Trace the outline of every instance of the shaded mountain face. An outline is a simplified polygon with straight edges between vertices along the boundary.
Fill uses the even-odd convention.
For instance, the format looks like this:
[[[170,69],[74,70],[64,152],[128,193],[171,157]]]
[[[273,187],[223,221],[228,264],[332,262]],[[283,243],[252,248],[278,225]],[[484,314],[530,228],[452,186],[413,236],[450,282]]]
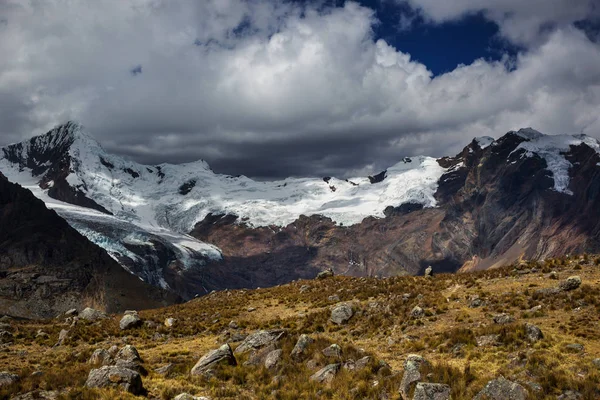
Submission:
[[[27,318],[50,318],[71,308],[81,308],[91,306],[108,311],[119,311],[129,308],[142,308],[155,307],[175,301],[177,297],[165,293],[143,282],[137,277],[128,273],[117,263],[108,256],[105,251],[87,240],[29,191],[9,181],[0,172],[0,313]]]
[[[107,152],[77,124],[69,123],[28,141],[1,149],[0,168],[10,180],[21,183],[126,269],[150,283],[189,298],[215,289],[268,286],[312,276],[329,266],[338,273],[361,276],[419,274],[430,264],[439,272],[487,268],[514,261],[520,257],[541,258],[569,253],[600,250],[598,237],[599,141],[582,135],[546,136],[530,128],[508,133],[499,139],[476,138],[453,158],[406,157],[378,175],[346,179],[326,178],[289,178],[283,181],[256,182],[246,177],[215,174],[204,161],[187,164],[150,166],[129,162]]]

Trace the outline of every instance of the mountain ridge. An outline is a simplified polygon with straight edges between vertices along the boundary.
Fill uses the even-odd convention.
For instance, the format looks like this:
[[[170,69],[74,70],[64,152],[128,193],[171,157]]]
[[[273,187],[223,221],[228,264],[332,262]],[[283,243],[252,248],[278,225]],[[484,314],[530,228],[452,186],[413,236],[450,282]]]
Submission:
[[[437,159],[429,157],[407,157],[376,176],[345,179],[332,178],[289,178],[281,181],[257,182],[246,177],[215,174],[204,161],[179,165],[167,164],[144,166],[107,153],[78,124],[71,123],[48,132],[63,139],[44,140],[44,134],[30,141],[70,144],[60,157],[38,156],[25,160],[14,157],[33,154],[4,147],[0,167],[13,180],[22,182],[93,242],[104,248],[125,268],[152,284],[190,297],[216,289],[275,285],[299,278],[308,278],[326,268],[352,275],[420,274],[429,265],[447,272],[485,268],[511,262],[523,256],[538,258],[561,255],[568,251],[598,251],[597,227],[580,213],[596,215],[600,146],[597,140],[584,135],[547,136],[530,128],[510,132],[496,140],[488,137],[475,138],[456,156]],[[57,146],[45,150],[55,155]],[[564,243],[563,253],[557,243]]]

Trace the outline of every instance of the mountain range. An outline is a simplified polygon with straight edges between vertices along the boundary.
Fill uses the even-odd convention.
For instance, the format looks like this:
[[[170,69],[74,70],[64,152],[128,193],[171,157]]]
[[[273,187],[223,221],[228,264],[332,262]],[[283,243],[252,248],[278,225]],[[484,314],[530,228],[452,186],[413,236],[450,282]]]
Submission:
[[[457,155],[443,158],[398,156],[399,162],[377,175],[344,179],[332,177],[300,178],[261,182],[246,177],[216,174],[204,160],[186,164],[141,165],[105,151],[78,123],[69,122],[32,139],[0,149],[0,170],[7,179],[28,190],[102,253],[101,257],[113,268],[118,263],[128,274],[161,291],[187,299],[218,289],[271,286],[302,278],[313,278],[318,272],[332,267],[335,273],[358,276],[386,276],[422,273],[428,265],[442,273],[492,268],[524,258],[541,259],[570,253],[600,252],[600,142],[585,135],[545,135],[530,128],[509,132],[495,140],[489,137],[475,138]],[[12,243],[0,241],[0,253],[11,252]]]

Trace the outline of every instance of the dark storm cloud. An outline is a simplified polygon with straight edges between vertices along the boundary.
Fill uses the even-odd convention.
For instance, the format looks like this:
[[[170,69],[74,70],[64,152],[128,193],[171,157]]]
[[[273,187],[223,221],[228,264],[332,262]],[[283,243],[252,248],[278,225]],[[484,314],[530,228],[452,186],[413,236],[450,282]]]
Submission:
[[[484,2],[464,0],[452,3],[459,8],[439,6],[439,2],[416,0],[409,2],[433,23],[456,19],[468,12],[481,11],[500,26],[500,32],[525,49],[517,57],[495,62],[480,60],[434,77],[426,67],[384,41],[373,38],[374,11],[351,1],[338,8],[269,1],[106,1],[71,3],[59,0],[26,4],[15,1],[0,3],[0,14],[11,22],[0,27],[0,54],[12,55],[0,59],[0,145],[42,133],[57,123],[76,118],[109,150],[148,164],[206,159],[216,172],[262,177],[282,177],[291,175],[348,176],[378,172],[407,156],[422,154],[438,156],[456,153],[476,135],[498,136],[510,129],[531,126],[548,133],[600,133],[600,47],[572,24],[589,13],[585,7],[559,7],[537,16],[519,2]],[[553,0],[559,6],[566,1]]]

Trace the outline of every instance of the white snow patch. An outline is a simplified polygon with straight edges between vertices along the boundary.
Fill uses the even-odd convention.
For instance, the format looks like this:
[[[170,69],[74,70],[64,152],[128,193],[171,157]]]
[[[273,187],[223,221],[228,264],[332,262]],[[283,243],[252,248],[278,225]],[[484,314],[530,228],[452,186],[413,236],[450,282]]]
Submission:
[[[484,136],[480,137],[474,138],[480,148],[483,149],[484,149],[489,146],[494,142],[494,139],[491,137],[487,136]]]

